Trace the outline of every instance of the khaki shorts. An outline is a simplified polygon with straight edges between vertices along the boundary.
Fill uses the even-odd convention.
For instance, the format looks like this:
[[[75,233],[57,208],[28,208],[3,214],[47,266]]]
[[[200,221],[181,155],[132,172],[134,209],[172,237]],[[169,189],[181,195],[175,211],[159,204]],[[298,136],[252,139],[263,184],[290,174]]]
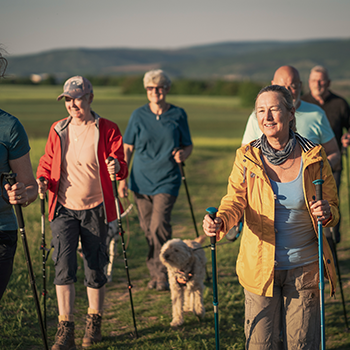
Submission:
[[[257,295],[245,290],[245,325],[246,349],[253,350],[298,349],[319,350],[320,344],[320,296],[318,284],[319,282],[319,272],[318,261],[304,266],[289,270],[275,270],[273,297],[266,297]]]

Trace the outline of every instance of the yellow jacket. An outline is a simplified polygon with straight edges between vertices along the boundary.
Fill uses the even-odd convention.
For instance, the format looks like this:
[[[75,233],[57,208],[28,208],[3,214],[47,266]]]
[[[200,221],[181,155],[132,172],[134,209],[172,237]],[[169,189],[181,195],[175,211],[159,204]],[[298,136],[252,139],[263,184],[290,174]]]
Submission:
[[[241,285],[249,291],[258,295],[272,297],[273,293],[275,250],[275,231],[274,227],[275,205],[274,193],[271,186],[270,181],[264,169],[261,157],[260,141],[256,140],[244,146],[237,150],[236,157],[229,179],[227,195],[223,197],[217,214],[223,221],[223,229],[217,233],[217,240],[222,239],[233,226],[237,225],[244,212],[245,216],[244,229],[241,240],[240,250],[237,260],[237,272]],[[321,173],[324,181],[322,189],[323,198],[329,201],[332,217],[325,223],[325,227],[331,227],[336,225],[339,219],[337,188],[330,166],[323,148],[296,134],[298,142],[302,149],[303,169],[302,168],[303,186],[306,205],[313,223],[316,236],[318,236],[317,220],[310,212],[309,203],[316,194],[314,180],[320,179]],[[336,274],[332,254],[326,239],[323,235],[325,277],[329,278],[331,295],[335,294]]]

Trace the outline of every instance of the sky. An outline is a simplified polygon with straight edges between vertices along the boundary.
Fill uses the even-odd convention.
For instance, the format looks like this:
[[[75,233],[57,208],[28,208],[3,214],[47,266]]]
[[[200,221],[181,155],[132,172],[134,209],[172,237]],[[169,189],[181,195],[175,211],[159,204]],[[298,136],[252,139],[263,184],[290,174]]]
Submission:
[[[232,41],[245,41],[278,40],[286,41],[332,38],[350,38],[350,0],[344,0],[161,0],[10,0],[1,0],[0,20],[1,46],[11,55],[31,54],[55,49],[70,48],[114,48],[118,47],[171,49],[190,46]]]

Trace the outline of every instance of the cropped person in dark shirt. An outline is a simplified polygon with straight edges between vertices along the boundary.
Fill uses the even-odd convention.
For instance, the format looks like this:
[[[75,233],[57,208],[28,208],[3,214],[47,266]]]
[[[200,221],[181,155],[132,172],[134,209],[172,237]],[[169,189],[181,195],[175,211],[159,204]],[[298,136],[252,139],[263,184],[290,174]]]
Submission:
[[[330,91],[329,89],[331,82],[327,69],[322,66],[316,66],[311,69],[309,80],[309,84],[310,92],[301,97],[304,101],[315,104],[322,108],[325,112],[335,136],[339,149],[346,149],[350,143],[350,109],[346,100]],[[340,233],[339,231],[340,222],[333,228],[335,241],[334,243],[333,242],[331,229],[325,229],[325,233],[328,241],[333,251],[335,250],[332,244],[340,242]],[[340,185],[342,168],[341,166],[337,169],[332,169],[336,182],[338,190]]]

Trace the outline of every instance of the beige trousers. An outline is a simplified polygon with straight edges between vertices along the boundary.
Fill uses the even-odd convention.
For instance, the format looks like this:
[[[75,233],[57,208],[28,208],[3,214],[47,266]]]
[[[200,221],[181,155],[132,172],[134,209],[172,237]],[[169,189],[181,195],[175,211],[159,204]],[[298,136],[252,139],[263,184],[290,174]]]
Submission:
[[[289,270],[275,270],[274,282],[273,297],[266,297],[257,295],[245,290],[245,325],[246,349],[251,350],[290,350],[294,349],[303,350],[319,350],[320,344],[320,311],[319,272],[318,261],[307,265]]]

